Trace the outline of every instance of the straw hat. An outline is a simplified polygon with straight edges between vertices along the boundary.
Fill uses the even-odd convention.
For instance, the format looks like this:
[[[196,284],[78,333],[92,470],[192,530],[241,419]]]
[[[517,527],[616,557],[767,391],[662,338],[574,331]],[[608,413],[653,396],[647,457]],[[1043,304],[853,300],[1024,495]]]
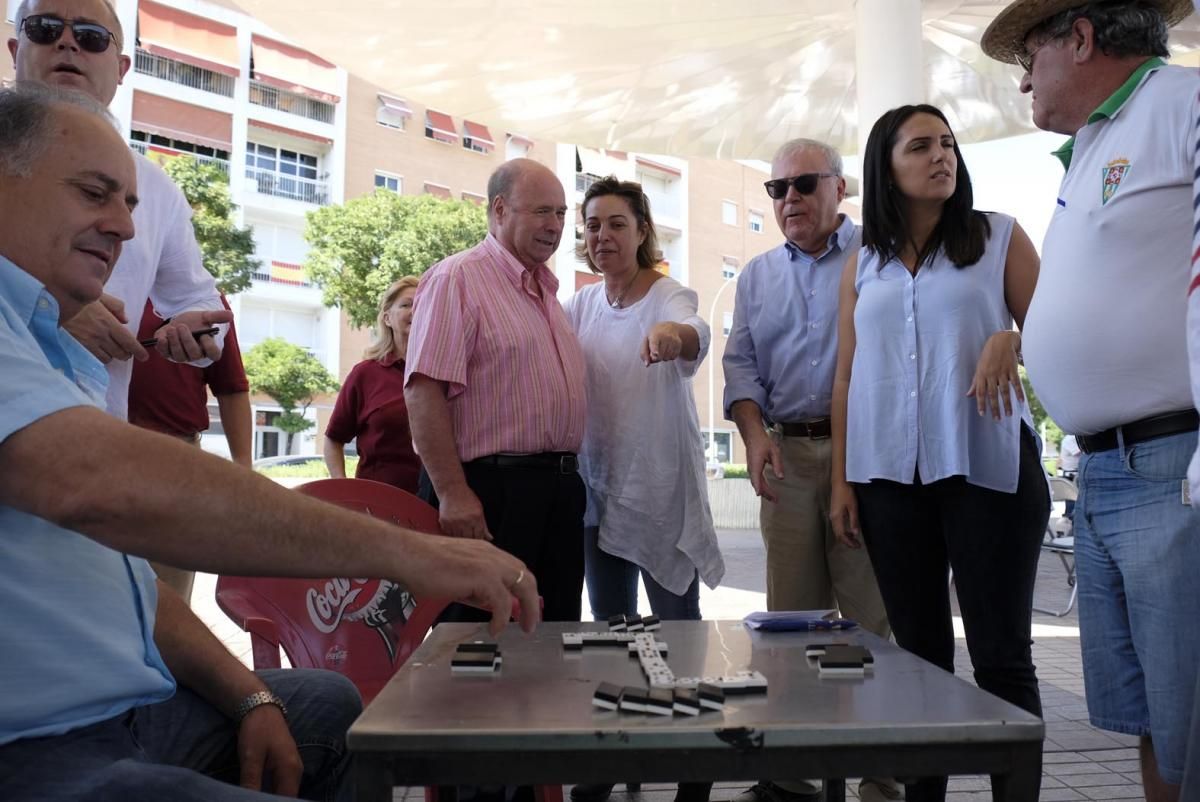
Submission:
[[[1008,63],[1016,63],[1017,56],[1024,52],[1024,40],[1029,31],[1044,21],[1063,11],[1085,5],[1090,0],[1017,0],[1003,10],[992,22],[982,36],[981,45],[984,52],[993,59]],[[1192,0],[1147,0],[1162,13],[1169,27],[1185,19],[1193,10]]]

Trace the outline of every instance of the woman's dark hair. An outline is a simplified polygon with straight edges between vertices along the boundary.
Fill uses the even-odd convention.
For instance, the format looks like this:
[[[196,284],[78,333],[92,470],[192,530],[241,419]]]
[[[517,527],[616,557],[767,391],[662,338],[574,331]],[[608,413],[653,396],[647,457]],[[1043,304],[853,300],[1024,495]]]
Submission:
[[[631,210],[640,230],[645,231],[645,237],[637,250],[637,261],[639,269],[650,269],[656,267],[661,260],[657,242],[656,230],[652,219],[649,201],[639,182],[621,181],[616,177],[611,175],[597,180],[586,190],[581,210],[585,228],[588,204],[594,199],[603,196],[617,196],[625,200]],[[600,273],[587,252],[586,241],[576,246],[577,257],[586,264],[593,273]]]
[[[883,114],[872,127],[866,146],[863,169],[863,245],[875,253],[883,265],[897,256],[910,243],[917,251],[917,264],[921,265],[932,258],[940,248],[959,269],[975,264],[982,257],[991,228],[986,215],[973,209],[973,193],[969,175],[956,140],[953,147],[957,162],[955,191],[944,203],[941,218],[924,245],[912,241],[906,201],[893,180],[891,154],[902,125],[915,114],[923,113],[933,115],[950,127],[945,115],[933,105],[902,105]]]

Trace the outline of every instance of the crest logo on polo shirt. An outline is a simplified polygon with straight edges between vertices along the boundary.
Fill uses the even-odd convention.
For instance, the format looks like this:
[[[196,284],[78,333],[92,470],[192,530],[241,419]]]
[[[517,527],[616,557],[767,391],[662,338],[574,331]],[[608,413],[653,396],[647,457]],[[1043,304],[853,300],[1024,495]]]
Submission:
[[[1124,178],[1128,176],[1132,166],[1127,158],[1118,158],[1109,162],[1102,170],[1103,183],[1102,188],[1102,205],[1107,203],[1117,191]]]

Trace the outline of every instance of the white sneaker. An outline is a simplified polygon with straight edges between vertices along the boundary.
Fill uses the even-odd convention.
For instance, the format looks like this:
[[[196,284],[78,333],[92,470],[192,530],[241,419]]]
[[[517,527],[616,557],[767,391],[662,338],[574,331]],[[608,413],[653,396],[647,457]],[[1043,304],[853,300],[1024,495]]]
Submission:
[[[904,787],[892,778],[863,778],[860,782],[858,791],[860,802],[894,802],[894,800],[901,800],[905,799]]]

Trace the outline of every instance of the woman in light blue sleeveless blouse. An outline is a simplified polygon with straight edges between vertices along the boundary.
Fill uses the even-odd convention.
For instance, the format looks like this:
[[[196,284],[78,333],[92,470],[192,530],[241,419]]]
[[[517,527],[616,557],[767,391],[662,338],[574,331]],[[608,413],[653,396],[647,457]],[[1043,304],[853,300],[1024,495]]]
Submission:
[[[1040,545],[1049,513],[1049,497],[1037,440],[1018,376],[1019,332],[1037,279],[1038,258],[1030,240],[1010,216],[974,211],[970,179],[945,116],[933,106],[904,106],[884,114],[871,130],[864,158],[864,246],[846,265],[839,302],[839,353],[833,400],[833,488],[830,513],[837,536],[850,547],[867,547],[896,639],[902,647],[952,672],[955,646],[946,569],[952,568],[977,685],[1033,713],[1042,714],[1031,650],[1031,607]],[[907,800],[945,799],[946,778],[925,778],[909,786]]]

